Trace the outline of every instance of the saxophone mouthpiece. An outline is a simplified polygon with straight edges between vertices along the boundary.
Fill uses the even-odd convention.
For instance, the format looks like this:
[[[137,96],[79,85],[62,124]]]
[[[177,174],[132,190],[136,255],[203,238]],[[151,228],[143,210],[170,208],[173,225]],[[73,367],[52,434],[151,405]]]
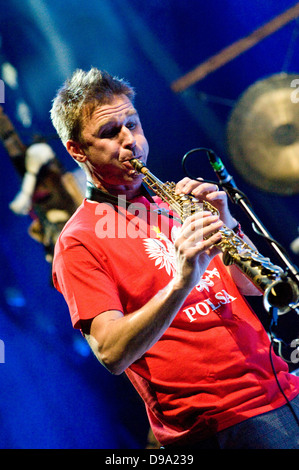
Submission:
[[[143,168],[145,168],[145,167],[142,162],[138,159],[136,158],[134,158],[130,160],[130,162],[133,167],[136,171],[141,173]]]

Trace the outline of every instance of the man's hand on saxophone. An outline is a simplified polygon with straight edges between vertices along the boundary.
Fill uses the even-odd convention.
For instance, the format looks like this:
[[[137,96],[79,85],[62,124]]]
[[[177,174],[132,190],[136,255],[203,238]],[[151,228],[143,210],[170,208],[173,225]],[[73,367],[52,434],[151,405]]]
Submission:
[[[188,217],[182,225],[180,233],[175,242],[176,258],[176,278],[179,286],[191,288],[196,286],[210,263],[213,257],[220,253],[217,243],[221,240],[221,232],[218,230],[224,225],[218,215],[214,215],[207,211],[199,211]]]
[[[219,191],[218,185],[192,180],[186,177],[179,181],[176,186],[176,194],[191,194],[197,198],[200,202],[205,200],[218,210],[220,217],[214,216],[211,217],[211,213],[203,212],[196,213],[196,217],[191,215],[185,222],[182,227],[181,236],[185,237],[191,230],[193,234],[190,238],[186,239],[186,243],[181,246],[176,245],[177,250],[188,248],[184,256],[189,256],[187,265],[188,269],[183,273],[189,280],[189,276],[196,285],[195,279],[199,276],[198,281],[213,257],[218,254],[223,256],[218,247],[213,245],[221,240],[221,232],[218,230],[224,225],[231,229],[235,228],[239,223],[231,214],[229,208],[227,195],[225,191]],[[244,295],[261,295],[261,293],[253,283],[234,265],[231,265],[226,267],[237,286]],[[243,237],[245,242],[255,249],[254,243],[245,235]],[[209,238],[203,241],[203,238],[208,236],[214,234]],[[192,239],[194,244],[191,250]],[[178,259],[178,266],[182,266],[181,265]]]
[[[192,180],[186,177],[177,183],[176,188],[176,194],[191,194],[195,196],[200,202],[205,200],[214,206],[219,212],[220,218],[227,227],[232,229],[238,224],[237,220],[231,215],[228,205],[227,195],[225,191],[219,190],[218,186],[214,184],[208,183]]]

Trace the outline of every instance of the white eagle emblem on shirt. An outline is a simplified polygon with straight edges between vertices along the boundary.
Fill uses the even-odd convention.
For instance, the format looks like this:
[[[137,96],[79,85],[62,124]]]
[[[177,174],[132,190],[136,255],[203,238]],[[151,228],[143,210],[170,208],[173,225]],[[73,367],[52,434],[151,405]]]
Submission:
[[[174,243],[179,231],[179,227],[173,226],[171,233],[171,240],[169,240],[167,236],[160,231],[159,227],[153,227],[153,229],[156,233],[157,237],[144,239],[143,242],[145,246],[145,250],[151,260],[155,260],[155,266],[159,269],[165,268],[168,275],[173,277],[176,272],[176,261]],[[206,270],[196,287],[198,291],[209,290],[209,287],[215,286],[212,280],[214,276],[220,278],[220,274],[216,268],[210,270]]]
[[[148,254],[149,258],[155,260],[155,265],[160,269],[165,268],[169,276],[174,276],[176,269],[176,265],[175,252],[173,243],[175,240],[177,233],[178,227],[173,226],[171,233],[171,241],[160,231],[159,227],[154,226],[153,229],[156,233],[157,237],[153,238],[144,239],[143,242],[145,246],[145,250]]]

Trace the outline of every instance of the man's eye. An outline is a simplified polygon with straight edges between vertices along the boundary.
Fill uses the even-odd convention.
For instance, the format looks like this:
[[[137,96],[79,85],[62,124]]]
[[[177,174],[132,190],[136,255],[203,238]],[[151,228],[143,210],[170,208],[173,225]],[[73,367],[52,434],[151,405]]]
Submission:
[[[119,131],[119,128],[111,128],[104,130],[101,134],[101,138],[112,138],[118,135]]]
[[[128,122],[126,125],[127,128],[131,130],[135,129],[137,125],[137,123],[132,121],[133,122]]]

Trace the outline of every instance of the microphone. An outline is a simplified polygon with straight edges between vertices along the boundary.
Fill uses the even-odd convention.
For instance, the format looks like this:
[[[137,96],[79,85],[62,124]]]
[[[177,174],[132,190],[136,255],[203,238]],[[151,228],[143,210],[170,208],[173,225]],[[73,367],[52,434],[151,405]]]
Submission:
[[[219,182],[225,189],[225,187],[237,189],[236,183],[235,182],[232,176],[229,174],[220,158],[211,150],[207,150],[208,157],[211,165],[217,176],[219,180]]]

